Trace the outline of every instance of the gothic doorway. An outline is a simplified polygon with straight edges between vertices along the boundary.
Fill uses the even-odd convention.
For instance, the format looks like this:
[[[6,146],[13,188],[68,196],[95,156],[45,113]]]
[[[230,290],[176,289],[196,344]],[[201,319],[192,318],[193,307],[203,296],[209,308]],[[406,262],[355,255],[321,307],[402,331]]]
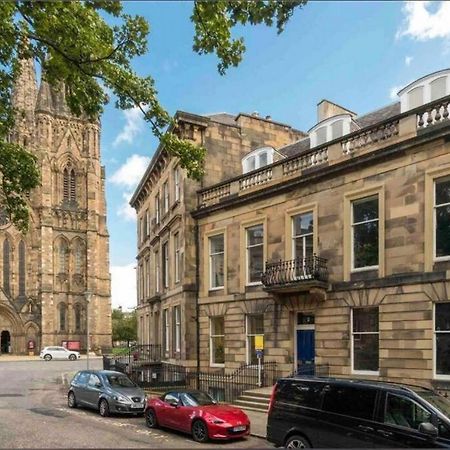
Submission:
[[[5,330],[1,332],[0,341],[0,349],[1,353],[10,353],[11,344],[10,339],[10,332],[6,330]]]

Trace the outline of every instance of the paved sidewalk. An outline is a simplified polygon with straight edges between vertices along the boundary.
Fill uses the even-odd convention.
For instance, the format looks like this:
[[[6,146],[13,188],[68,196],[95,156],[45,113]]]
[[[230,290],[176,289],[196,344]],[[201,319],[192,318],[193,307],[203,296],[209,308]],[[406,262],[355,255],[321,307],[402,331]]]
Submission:
[[[35,355],[31,356],[27,355],[16,355],[4,354],[0,354],[0,362],[13,361],[19,362],[20,361],[36,361],[40,360],[40,359],[39,355]],[[102,357],[103,356],[98,356],[94,353],[90,353],[89,358],[90,359],[101,359]],[[82,354],[80,358],[80,360],[85,360],[87,355],[83,354]]]
[[[251,435],[257,437],[261,438],[266,439],[267,415],[268,414],[264,412],[245,410],[244,408],[244,412],[245,412],[249,418],[251,423]]]

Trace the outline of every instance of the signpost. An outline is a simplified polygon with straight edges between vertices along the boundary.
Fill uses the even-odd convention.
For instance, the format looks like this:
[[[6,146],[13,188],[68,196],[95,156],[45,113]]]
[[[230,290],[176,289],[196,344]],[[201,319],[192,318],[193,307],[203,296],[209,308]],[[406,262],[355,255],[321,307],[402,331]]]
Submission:
[[[261,364],[261,360],[263,356],[264,346],[264,336],[262,335],[258,335],[256,336],[255,337],[255,350],[258,361],[258,384],[261,388],[262,384],[261,371],[262,367]]]

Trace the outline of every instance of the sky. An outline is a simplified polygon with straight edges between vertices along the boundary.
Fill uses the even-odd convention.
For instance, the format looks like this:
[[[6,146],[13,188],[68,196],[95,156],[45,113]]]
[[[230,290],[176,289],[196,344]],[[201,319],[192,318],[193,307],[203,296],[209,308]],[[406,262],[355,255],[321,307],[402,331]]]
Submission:
[[[234,34],[244,36],[247,49],[242,63],[222,77],[217,73],[217,58],[212,55],[198,55],[192,49],[194,28],[190,20],[193,4],[189,2],[124,1],[125,12],[144,16],[150,24],[149,53],[133,61],[133,68],[141,76],[151,75],[155,80],[160,102],[172,114],[179,110],[202,114],[221,112],[256,112],[304,131],[314,126],[317,120],[316,104],[325,98],[359,114],[367,113],[397,101],[397,92],[412,81],[432,72],[450,67],[450,2],[388,1],[311,2],[295,12],[282,34],[277,35],[276,29],[261,25],[236,28]],[[103,116],[101,145],[102,161],[106,168],[106,184],[112,284],[112,306],[130,309],[136,307],[136,215],[128,203],[158,144],[137,110],[120,111],[108,104]]]

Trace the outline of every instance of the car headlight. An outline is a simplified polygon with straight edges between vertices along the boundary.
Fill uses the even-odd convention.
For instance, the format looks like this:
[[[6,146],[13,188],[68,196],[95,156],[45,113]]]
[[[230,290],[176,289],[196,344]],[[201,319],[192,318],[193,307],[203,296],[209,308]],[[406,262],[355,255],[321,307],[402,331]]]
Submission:
[[[114,400],[118,401],[120,403],[129,403],[130,401],[129,399],[124,396],[120,395],[117,395],[113,396]]]

